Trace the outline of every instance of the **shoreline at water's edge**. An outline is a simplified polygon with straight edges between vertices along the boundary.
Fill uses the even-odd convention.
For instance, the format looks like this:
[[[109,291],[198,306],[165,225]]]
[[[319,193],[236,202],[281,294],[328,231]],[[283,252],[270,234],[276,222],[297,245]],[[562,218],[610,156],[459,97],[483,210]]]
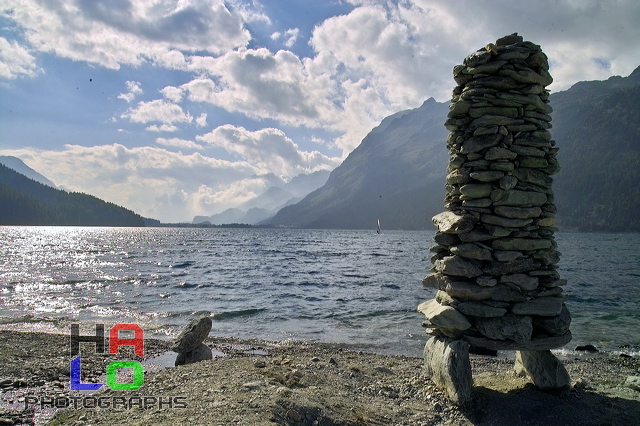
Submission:
[[[240,421],[247,424],[335,424],[461,424],[488,425],[513,424],[636,424],[640,416],[640,393],[624,386],[625,377],[640,374],[640,359],[611,356],[564,361],[572,379],[572,389],[560,395],[543,393],[512,373],[513,361],[484,357],[472,357],[475,405],[461,409],[448,402],[423,372],[421,359],[403,356],[391,356],[349,351],[333,345],[295,341],[273,342],[227,338],[206,340],[215,352],[225,354],[210,361],[145,373],[145,383],[136,391],[101,390],[93,396],[108,402],[119,397],[132,402],[145,396],[153,398],[180,398],[188,407],[165,407],[130,408],[126,410],[127,424],[175,424],[188,418],[191,424],[224,424]],[[0,417],[28,423],[34,415],[34,410],[21,411],[25,397],[69,397],[69,335],[0,331],[0,382],[3,402]],[[51,424],[122,425],[123,409],[110,407],[99,409],[69,409],[59,412]],[[114,358],[105,356],[85,357],[83,353],[83,381],[99,382],[105,378],[97,375]],[[146,354],[165,354],[171,343],[149,339],[145,342]],[[50,411],[35,409],[36,420],[41,422]],[[134,359],[125,353],[121,359]],[[92,399],[79,399],[81,405]],[[13,410],[9,408],[9,399],[13,401]]]

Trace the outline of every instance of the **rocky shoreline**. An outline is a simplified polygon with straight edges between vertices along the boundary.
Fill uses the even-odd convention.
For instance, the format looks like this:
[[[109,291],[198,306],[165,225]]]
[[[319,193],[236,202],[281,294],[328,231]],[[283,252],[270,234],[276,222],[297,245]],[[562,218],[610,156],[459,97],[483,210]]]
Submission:
[[[206,339],[206,343],[217,356],[211,360],[154,371],[146,371],[143,386],[134,391],[101,390],[91,395],[75,396],[69,389],[69,336],[30,332],[0,331],[0,425],[49,423],[54,425],[189,424],[392,425],[505,425],[509,424],[538,425],[580,424],[585,425],[637,425],[640,418],[640,392],[624,384],[627,377],[640,375],[639,357],[603,356],[564,361],[573,382],[571,388],[559,394],[544,393],[513,373],[513,360],[476,356],[471,359],[474,381],[474,402],[462,408],[451,404],[424,372],[421,358],[380,355],[346,350],[338,346],[296,341],[275,342],[221,338]],[[110,355],[82,354],[83,382],[103,383],[105,367],[116,358]],[[145,343],[145,357],[166,353],[172,343],[148,339]],[[39,407],[43,396],[71,402],[71,406],[54,414],[55,410]],[[104,408],[81,408],[99,401]],[[135,355],[123,352],[120,359],[135,359]],[[26,398],[35,403],[28,410],[24,410]]]

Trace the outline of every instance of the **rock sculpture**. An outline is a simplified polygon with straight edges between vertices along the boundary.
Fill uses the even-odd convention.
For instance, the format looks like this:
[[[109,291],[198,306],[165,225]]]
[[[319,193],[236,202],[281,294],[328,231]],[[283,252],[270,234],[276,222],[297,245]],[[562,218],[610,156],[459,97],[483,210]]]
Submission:
[[[175,363],[175,366],[188,364],[206,360],[212,359],[212,353],[210,348],[203,342],[208,335],[212,327],[212,321],[210,317],[205,315],[201,315],[191,320],[182,332],[178,335],[172,348],[173,351],[178,353]]]
[[[525,41],[517,33],[502,38],[466,57],[463,64],[454,67],[453,74],[456,82],[446,126],[450,133],[447,140],[450,156],[446,186],[445,211],[432,218],[437,227],[431,273],[424,278],[423,284],[438,290],[436,298],[420,305],[418,309],[426,316],[425,326],[431,336],[425,347],[425,365],[433,380],[446,389],[451,399],[462,404],[471,399],[471,370],[465,366],[469,363],[469,345],[489,349],[518,351],[516,370],[521,374],[527,374],[536,385],[545,389],[561,388],[569,384],[569,377],[561,363],[551,354],[550,349],[561,347],[571,340],[570,315],[564,303],[562,286],[567,282],[559,277],[556,267],[560,255],[554,238],[554,204],[551,175],[559,171],[556,155],[558,150],[550,136],[551,120],[547,87],[552,81],[546,56],[538,45]]]

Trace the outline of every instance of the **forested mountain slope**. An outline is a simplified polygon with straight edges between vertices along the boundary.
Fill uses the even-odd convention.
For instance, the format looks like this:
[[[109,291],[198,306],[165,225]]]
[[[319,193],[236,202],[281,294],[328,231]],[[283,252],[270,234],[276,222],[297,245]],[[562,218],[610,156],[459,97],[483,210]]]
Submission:
[[[86,194],[64,191],[52,188],[30,179],[23,175],[5,166],[0,164],[0,225],[54,225],[77,226],[144,226],[144,221],[142,217],[127,209]]]

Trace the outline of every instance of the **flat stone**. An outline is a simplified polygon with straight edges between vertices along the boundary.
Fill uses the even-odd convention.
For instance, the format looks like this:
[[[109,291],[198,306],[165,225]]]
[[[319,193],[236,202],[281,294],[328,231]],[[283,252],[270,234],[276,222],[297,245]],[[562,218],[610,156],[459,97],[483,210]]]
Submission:
[[[555,225],[555,219],[552,217],[544,217],[546,218],[541,218],[537,220],[534,222],[537,226],[544,227],[551,227]]]
[[[517,154],[522,156],[541,157],[541,158],[546,156],[545,151],[534,147],[528,146],[517,145],[513,145],[509,148]]]
[[[526,297],[520,292],[508,286],[503,284],[499,284],[493,288],[494,290],[491,297],[493,301],[506,302],[522,302],[526,301]]]
[[[531,219],[515,219],[505,218],[501,216],[490,215],[488,214],[483,214],[480,219],[483,223],[505,227],[510,228],[520,228],[526,226],[534,221]]]
[[[212,327],[212,321],[210,317],[205,315],[201,315],[193,319],[188,323],[180,334],[176,338],[172,351],[180,353],[186,353],[192,351],[200,346],[200,345],[208,335]]]
[[[463,200],[462,205],[464,207],[469,207],[486,208],[491,206],[492,202],[490,198],[478,198],[480,199],[475,199]]]
[[[456,340],[433,336],[427,340],[423,353],[425,370],[435,384],[443,389],[450,400],[455,403],[462,405],[472,400],[472,378],[471,367],[469,357],[469,345],[466,341],[460,340]]]
[[[519,180],[546,188],[551,188],[551,184],[553,183],[553,178],[547,174],[538,170],[518,168],[513,171],[513,176],[517,177]]]
[[[524,274],[511,274],[509,275],[503,275],[500,280],[501,283],[509,283],[515,285],[524,291],[530,291],[535,290],[538,286],[538,278],[534,277]]]
[[[513,231],[514,230],[503,227],[495,225],[485,224],[485,227],[490,234],[492,235],[500,238],[509,236]]]
[[[528,301],[514,304],[511,311],[515,314],[522,315],[549,316],[551,317],[560,315],[564,302],[564,298],[560,297],[541,297]]]
[[[530,257],[524,257],[506,262],[493,262],[489,265],[484,265],[483,270],[486,274],[494,276],[500,276],[506,274],[513,274],[537,270],[541,266],[540,262]]]
[[[541,51],[528,57],[526,61],[527,65],[533,68],[541,68],[547,70],[549,69],[548,59],[546,55]]]
[[[478,118],[485,115],[495,115],[513,118],[518,118],[518,108],[492,107],[473,107],[473,105],[469,111],[469,115],[474,118]]]
[[[461,197],[462,200],[483,198],[485,197],[489,197],[493,189],[492,184],[465,184],[460,187]]]
[[[424,277],[422,281],[423,286],[440,290],[444,290],[447,286],[447,285],[450,280],[449,278],[441,274],[437,273],[432,273]]]
[[[499,184],[500,188],[506,191],[507,190],[513,189],[518,183],[518,179],[516,177],[512,176],[508,175],[510,176],[504,176],[504,177],[500,179]],[[511,166],[513,166],[512,163]]]
[[[466,233],[472,230],[478,219],[476,217],[467,214],[459,215],[453,212],[443,212],[433,217],[432,220],[441,233],[458,234]]]
[[[455,246],[450,249],[451,253],[462,256],[466,258],[480,260],[491,260],[492,258],[491,251],[485,248],[480,247],[474,244],[468,243]]]
[[[497,285],[498,281],[494,278],[489,276],[481,276],[476,278],[476,283],[481,286],[486,287],[493,287],[493,286]]]
[[[550,134],[543,137],[530,136],[532,135],[530,133],[529,136],[516,138],[514,141],[514,144],[519,145],[531,146],[536,147],[545,147],[549,148],[551,146],[550,141]]]
[[[465,165],[467,167],[474,167],[481,168],[488,167],[492,164],[489,161],[482,159],[478,160],[475,160],[466,162]],[[482,155],[476,153],[472,153],[474,154],[469,154],[468,157],[470,157],[474,155],[479,155],[481,159]]]
[[[544,283],[544,287],[548,288],[552,288],[566,285],[567,284],[567,280],[565,279],[556,279],[550,282]]]
[[[499,350],[544,350],[557,348],[561,348],[571,341],[572,337],[571,333],[569,332],[562,336],[541,336],[534,337],[530,340],[525,342],[517,342],[509,340],[495,340],[484,337],[463,335],[463,339],[469,342],[472,346],[476,346],[488,349]]]
[[[517,375],[529,377],[535,386],[543,390],[550,390],[566,388],[570,385],[570,377],[562,363],[548,350],[533,351],[519,350],[516,353],[515,365],[514,369]]]
[[[463,64],[468,67],[473,67],[481,65],[487,62],[491,58],[491,54],[488,51],[485,50],[481,51],[475,52],[469,55],[463,60]]]
[[[525,105],[531,105],[539,112],[547,114],[554,110],[537,95],[525,95],[517,94],[510,92],[500,92],[495,95],[500,99],[513,101]]]
[[[548,249],[552,247],[552,241],[545,239],[536,239],[514,238],[506,238],[498,240],[492,242],[492,248],[496,250],[519,251],[527,251],[544,249]]]
[[[463,301],[479,301],[491,299],[494,292],[494,287],[483,287],[473,283],[457,281],[453,281],[448,283],[447,284],[445,290],[451,297]]]
[[[519,161],[520,168],[521,167],[528,168],[544,168],[548,166],[549,165],[548,161],[544,158],[532,157],[522,157]]]
[[[546,203],[548,199],[546,194],[538,192],[528,191],[510,190],[506,191],[501,189],[492,190],[491,198],[495,206],[507,205],[508,206],[522,206],[526,207],[531,206],[540,206]]]
[[[498,126],[502,125],[506,126],[523,124],[524,120],[506,117],[495,115],[486,115],[481,117],[477,118],[470,123],[469,128],[472,129],[479,127],[483,127],[496,125]]]
[[[451,185],[456,184],[464,184],[470,182],[470,168],[459,168],[449,173],[446,177],[446,182]]]
[[[499,237],[486,232],[475,230],[472,231],[464,234],[460,234],[460,240],[464,242],[476,242],[494,240]],[[509,231],[505,236],[510,234]]]
[[[460,154],[468,154],[478,152],[488,148],[496,146],[502,138],[502,136],[498,134],[490,134],[492,135],[475,136],[466,140],[462,145],[460,149]]]
[[[539,207],[521,207],[501,206],[497,206],[493,209],[496,214],[506,218],[521,219],[538,218],[542,213],[542,209]]]
[[[458,303],[455,299],[448,295],[445,291],[439,290],[438,290],[436,294],[435,300],[440,304],[446,306],[451,306],[456,307]]]
[[[525,255],[522,252],[518,251],[512,251],[494,250],[493,252],[493,256],[497,261],[502,262],[509,262],[522,257]]]
[[[471,324],[464,315],[451,306],[441,305],[435,298],[419,305],[417,309],[420,312],[424,314],[430,326],[440,329],[445,329],[451,331],[462,331],[471,327]]]
[[[500,75],[508,77],[520,83],[529,84],[536,84],[544,87],[549,85],[554,81],[550,74],[543,69],[540,69],[538,73],[531,69],[527,69],[518,71],[514,70],[507,70],[505,69],[500,71]]]
[[[460,243],[460,240],[456,235],[452,234],[447,234],[439,232],[437,232],[434,238],[434,241],[439,244],[445,246],[450,246],[455,245]]]
[[[533,316],[533,324],[536,329],[539,329],[552,336],[561,336],[569,332],[571,321],[571,317],[566,305],[563,305],[562,309],[559,315],[551,317],[545,317]]]
[[[463,257],[456,255],[451,256],[447,256],[434,262],[434,266],[435,270],[443,274],[470,278],[482,275],[482,270],[472,262],[464,259]]]
[[[492,307],[479,302],[462,302],[457,305],[457,309],[464,314],[467,315],[486,318],[491,317],[501,317],[507,313],[507,310],[503,308]]]
[[[478,180],[482,182],[492,182],[500,179],[504,177],[504,172],[498,171],[479,171],[477,172],[471,172],[469,176],[474,179]]]
[[[474,67],[470,67],[463,71],[463,73],[471,75],[480,74],[493,74],[499,71],[502,66],[506,64],[506,61],[493,61]]]
[[[560,260],[560,253],[556,250],[551,249],[547,250],[541,250],[537,251],[533,254],[533,258],[539,261],[544,265],[553,265],[557,264]]]
[[[516,153],[505,148],[497,147],[491,147],[487,152],[484,157],[485,159],[490,161],[499,160],[512,160],[518,157]]]
[[[507,172],[513,171],[515,167],[513,163],[509,161],[503,160],[502,161],[498,161],[490,163],[490,168],[491,170],[495,170]],[[511,188],[506,188],[509,189]]]
[[[494,134],[498,133],[498,127],[496,126],[492,126],[488,127],[480,127],[476,129],[473,133],[473,136],[478,136]]]
[[[533,329],[531,317],[508,314],[498,318],[478,318],[475,323],[477,330],[483,335],[488,338],[498,340],[512,340],[516,342],[522,342],[530,340]]]
[[[454,155],[449,158],[449,165],[448,167],[450,171],[461,167],[467,160],[465,156],[459,155]]]
[[[508,77],[499,75],[490,76],[484,77],[475,76],[474,80],[467,81],[467,87],[477,87],[488,88],[497,90],[502,91],[506,91],[516,89],[520,84],[512,79]]]
[[[495,45],[498,46],[502,46],[514,44],[523,42],[523,37],[518,35],[518,33],[517,32],[510,35],[505,36],[498,39],[496,41]]]
[[[450,111],[448,115],[449,118],[454,118],[463,115],[467,114],[471,106],[471,103],[463,101],[459,101],[453,103],[449,105]]]

